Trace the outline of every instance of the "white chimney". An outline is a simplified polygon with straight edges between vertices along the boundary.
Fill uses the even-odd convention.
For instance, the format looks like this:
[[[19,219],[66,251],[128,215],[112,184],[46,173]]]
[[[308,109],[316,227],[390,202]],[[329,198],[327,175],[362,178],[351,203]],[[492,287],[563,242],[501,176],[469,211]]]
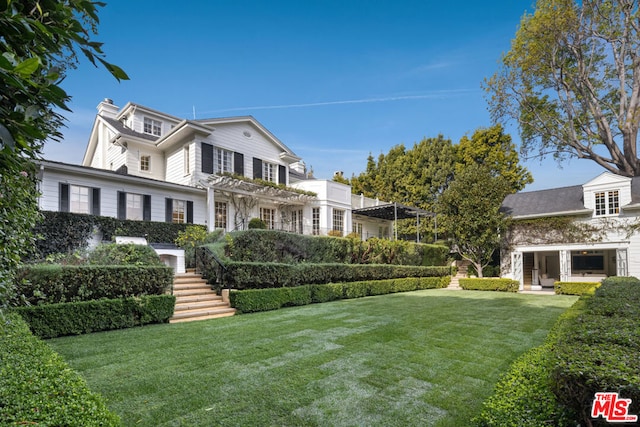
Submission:
[[[113,104],[113,100],[106,98],[97,106],[98,114],[102,116],[102,117],[115,119],[118,113],[119,108]]]

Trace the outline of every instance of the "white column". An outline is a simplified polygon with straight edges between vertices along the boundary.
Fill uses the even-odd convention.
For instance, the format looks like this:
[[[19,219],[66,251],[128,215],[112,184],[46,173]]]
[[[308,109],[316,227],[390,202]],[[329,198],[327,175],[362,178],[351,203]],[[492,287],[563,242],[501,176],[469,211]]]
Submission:
[[[512,253],[511,266],[513,274],[513,279],[519,281],[519,289],[520,291],[524,290],[524,286],[523,263],[523,253],[518,251]]]
[[[209,232],[214,231],[215,227],[215,202],[214,189],[210,187],[207,187],[207,207],[206,212],[207,228]]]
[[[628,271],[627,264],[628,266],[627,249],[625,248],[617,248],[616,251],[617,266],[616,273],[617,276],[628,276]]]
[[[560,281],[566,282],[570,281],[571,273],[571,250],[559,250],[560,266]]]

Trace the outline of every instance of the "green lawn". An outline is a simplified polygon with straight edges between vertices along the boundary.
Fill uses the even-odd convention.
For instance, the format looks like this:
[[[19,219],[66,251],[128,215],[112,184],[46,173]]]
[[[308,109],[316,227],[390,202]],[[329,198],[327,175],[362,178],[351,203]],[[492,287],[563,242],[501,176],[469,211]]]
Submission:
[[[483,400],[491,394],[493,385],[514,359],[528,349],[541,343],[558,316],[577,299],[571,296],[544,296],[489,292],[428,290],[326,303],[201,322],[158,325],[46,341],[70,363],[87,381],[91,389],[104,395],[110,408],[120,415],[125,426],[218,426],[464,426],[479,412]]]

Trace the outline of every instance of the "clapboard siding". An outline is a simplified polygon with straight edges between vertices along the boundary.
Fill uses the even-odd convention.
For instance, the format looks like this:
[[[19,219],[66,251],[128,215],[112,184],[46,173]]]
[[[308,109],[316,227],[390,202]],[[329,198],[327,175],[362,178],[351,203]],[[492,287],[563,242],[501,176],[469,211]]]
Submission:
[[[171,185],[128,177],[114,175],[109,177],[92,175],[90,169],[80,169],[73,172],[66,170],[56,170],[45,165],[40,188],[42,195],[39,200],[40,210],[59,211],[60,183],[64,183],[94,188],[100,188],[100,211],[102,216],[117,218],[117,195],[119,191],[151,196],[151,221],[165,221],[165,214],[166,198],[189,201],[193,201],[193,221],[197,224],[205,224],[206,212],[206,191],[188,188],[182,190]]]

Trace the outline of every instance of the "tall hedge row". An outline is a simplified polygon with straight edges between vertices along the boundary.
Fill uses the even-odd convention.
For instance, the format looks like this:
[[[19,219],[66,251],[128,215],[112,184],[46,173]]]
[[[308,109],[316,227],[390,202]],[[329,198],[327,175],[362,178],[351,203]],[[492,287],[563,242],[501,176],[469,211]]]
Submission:
[[[438,277],[450,275],[450,267],[431,267],[388,265],[362,265],[334,263],[330,264],[315,264],[303,263],[293,264],[271,263],[228,262],[224,264],[226,269],[222,274],[222,286],[237,289],[252,289],[282,287],[292,287],[307,284],[320,284],[334,282],[345,282],[412,277]],[[212,276],[208,277],[210,283],[218,283],[214,261],[208,271]]]
[[[106,404],[100,396],[91,392],[82,378],[68,367],[66,363],[42,341],[33,336],[26,324],[17,313],[8,313],[0,317],[0,426],[25,426],[29,425],[50,426],[120,426],[120,418],[108,410]]]
[[[17,285],[18,294],[24,295],[28,302],[33,305],[92,300],[103,298],[121,298],[145,295],[160,295],[171,290],[173,282],[173,270],[166,266],[142,266],[120,265],[111,266],[97,265],[50,265],[40,264],[27,266],[20,271],[19,275],[21,280]]]
[[[442,245],[418,244],[405,241],[395,241],[375,238],[364,241],[358,238],[340,238],[321,236],[309,236],[272,230],[264,230],[254,229],[229,233],[227,243],[227,255],[232,261],[254,262],[295,263],[299,262],[318,263],[384,264],[409,265],[446,265],[449,249]]]
[[[42,221],[35,227],[35,232],[39,237],[36,243],[36,251],[34,258],[39,259],[55,253],[69,253],[86,247],[88,240],[95,231],[100,232],[104,241],[111,241],[114,236],[119,235],[145,237],[149,243],[174,243],[179,232],[185,230],[190,224],[143,221],[121,220],[115,218],[65,212],[43,211]]]

